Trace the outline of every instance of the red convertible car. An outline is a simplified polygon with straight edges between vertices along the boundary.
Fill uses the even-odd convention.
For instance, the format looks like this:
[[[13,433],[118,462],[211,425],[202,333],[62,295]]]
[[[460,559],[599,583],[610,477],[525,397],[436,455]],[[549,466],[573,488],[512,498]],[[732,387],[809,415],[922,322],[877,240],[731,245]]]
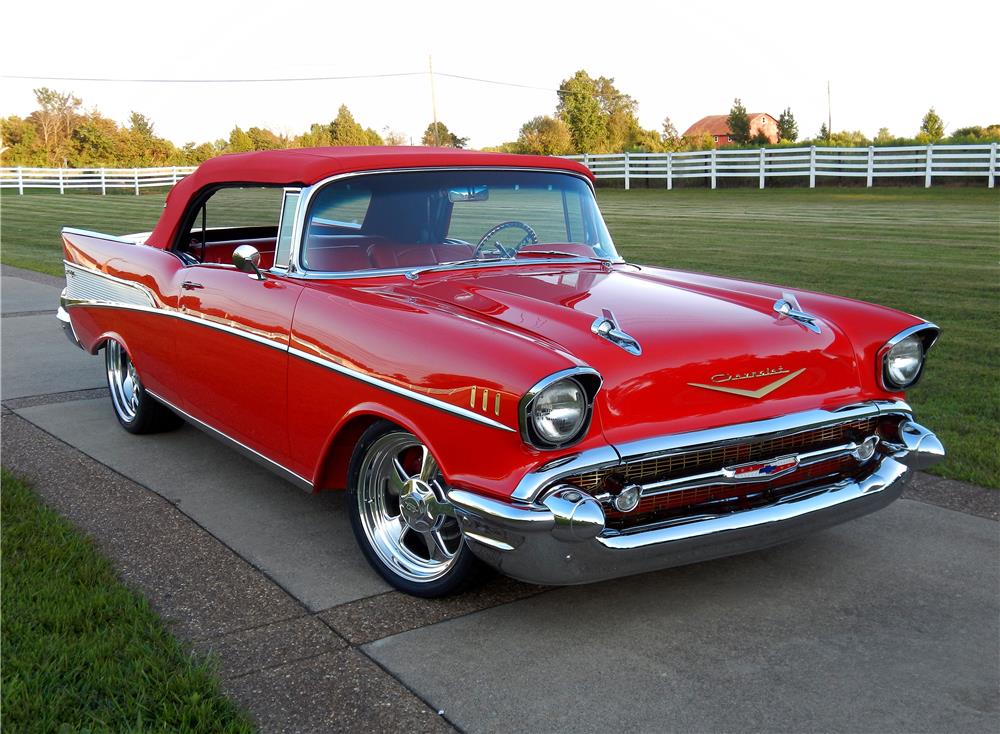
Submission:
[[[155,231],[122,237],[64,228],[66,286],[58,314],[72,341],[91,354],[104,350],[111,401],[120,425],[135,434],[164,430],[187,419],[308,491],[346,489],[354,535],[370,564],[396,588],[424,597],[453,593],[488,565],[526,582],[573,585],[768,547],[878,509],[897,498],[914,470],[934,464],[945,454],[935,434],[915,422],[903,392],[918,380],[939,328],[909,314],[844,298],[626,262],[618,254],[597,206],[590,171],[567,159],[417,148],[329,148],[242,153],[210,159],[172,189]]]

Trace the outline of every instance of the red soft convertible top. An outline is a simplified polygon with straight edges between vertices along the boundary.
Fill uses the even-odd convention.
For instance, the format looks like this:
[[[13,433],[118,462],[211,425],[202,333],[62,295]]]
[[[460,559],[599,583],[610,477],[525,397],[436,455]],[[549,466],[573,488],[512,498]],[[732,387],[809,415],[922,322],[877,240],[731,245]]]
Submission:
[[[593,180],[593,176],[586,167],[574,161],[552,157],[465,151],[447,148],[374,146],[370,147],[337,147],[276,150],[225,155],[210,159],[199,166],[196,171],[179,182],[169,193],[164,210],[156,227],[145,243],[151,246],[165,248],[172,242],[189,201],[204,188],[225,183],[241,183],[287,185],[310,185],[333,175],[371,170],[463,166],[539,168],[565,170],[584,175]]]

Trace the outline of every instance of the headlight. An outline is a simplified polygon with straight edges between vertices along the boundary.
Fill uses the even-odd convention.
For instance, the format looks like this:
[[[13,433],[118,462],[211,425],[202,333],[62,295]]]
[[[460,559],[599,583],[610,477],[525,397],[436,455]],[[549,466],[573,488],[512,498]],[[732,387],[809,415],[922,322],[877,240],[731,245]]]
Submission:
[[[534,400],[530,417],[537,433],[544,442],[555,445],[563,443],[573,438],[583,425],[586,416],[587,402],[583,387],[575,380],[570,378],[561,380],[544,389]]]
[[[887,353],[885,359],[885,371],[887,386],[905,388],[914,382],[919,375],[923,362],[924,357],[922,344],[919,338],[915,336],[910,336],[894,345]]]
[[[934,343],[940,331],[934,324],[923,324],[907,330],[898,335],[888,342],[881,352],[882,356],[880,368],[882,385],[888,390],[895,391],[907,389],[916,383],[920,377],[923,369],[926,353]]]
[[[540,449],[561,448],[582,439],[590,422],[592,401],[600,385],[600,377],[592,370],[581,367],[555,374],[543,380],[525,395],[520,406],[521,434],[526,443]]]

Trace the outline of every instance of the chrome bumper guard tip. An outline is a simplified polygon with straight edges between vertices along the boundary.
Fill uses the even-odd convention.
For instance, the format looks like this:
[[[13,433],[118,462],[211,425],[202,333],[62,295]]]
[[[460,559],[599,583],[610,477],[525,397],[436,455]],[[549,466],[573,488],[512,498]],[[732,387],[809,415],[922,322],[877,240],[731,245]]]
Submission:
[[[739,554],[781,544],[881,509],[898,498],[916,470],[926,468],[943,459],[944,449],[934,433],[910,420],[901,425],[901,444],[891,446],[893,453],[881,459],[870,474],[859,480],[846,479],[784,497],[769,505],[731,513],[697,515],[623,531],[605,529],[601,504],[582,491],[564,483],[547,492],[542,503],[507,503],[459,489],[448,493],[470,548],[480,558],[509,576],[531,583],[558,585],[587,583]]]
[[[65,289],[60,298],[61,305],[57,308],[56,316],[65,334],[71,343],[78,348],[83,349],[82,345],[77,338],[68,313],[65,307]]]

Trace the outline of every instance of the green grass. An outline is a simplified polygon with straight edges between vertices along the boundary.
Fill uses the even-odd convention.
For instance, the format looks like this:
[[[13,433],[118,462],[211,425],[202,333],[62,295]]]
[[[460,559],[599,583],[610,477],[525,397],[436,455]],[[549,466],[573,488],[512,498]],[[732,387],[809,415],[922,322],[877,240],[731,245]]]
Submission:
[[[2,717],[0,721],[4,732],[122,731],[165,732],[251,732],[250,722],[222,693],[207,663],[190,655],[168,632],[144,600],[117,581],[113,569],[69,523],[40,503],[28,486],[5,471],[2,475]]]
[[[888,305],[933,321],[943,328],[942,339],[932,353],[924,381],[909,395],[920,419],[941,435],[950,456],[933,471],[945,476],[1000,488],[1000,384],[998,380],[1000,316],[1000,191],[972,188],[874,188],[765,189],[599,190],[599,200],[622,255],[635,261],[740,277],[823,291]],[[38,194],[2,196],[2,261],[60,275],[61,250],[57,231],[64,224],[118,234],[152,229],[162,207],[163,194],[101,196],[89,194]]]

